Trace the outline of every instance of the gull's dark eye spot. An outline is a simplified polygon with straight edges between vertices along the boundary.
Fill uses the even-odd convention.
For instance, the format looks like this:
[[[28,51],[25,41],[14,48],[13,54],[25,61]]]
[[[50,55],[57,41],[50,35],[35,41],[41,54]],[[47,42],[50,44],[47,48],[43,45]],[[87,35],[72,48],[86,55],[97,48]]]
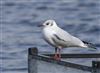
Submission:
[[[54,23],[51,23],[51,27],[53,24]]]
[[[46,23],[46,25],[49,25],[49,23]]]

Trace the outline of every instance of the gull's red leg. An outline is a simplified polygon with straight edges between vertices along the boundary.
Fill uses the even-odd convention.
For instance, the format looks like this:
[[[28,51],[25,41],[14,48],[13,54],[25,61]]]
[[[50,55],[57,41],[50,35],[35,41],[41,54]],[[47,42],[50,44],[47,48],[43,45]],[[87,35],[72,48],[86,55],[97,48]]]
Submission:
[[[58,56],[57,52],[57,48],[55,48],[55,52],[54,59],[57,60]]]
[[[61,49],[58,49],[58,60],[61,60],[61,52],[60,54]]]
[[[57,60],[61,60],[61,58],[60,49],[55,48],[55,52],[54,59]],[[58,51],[57,52],[57,50],[58,50]]]

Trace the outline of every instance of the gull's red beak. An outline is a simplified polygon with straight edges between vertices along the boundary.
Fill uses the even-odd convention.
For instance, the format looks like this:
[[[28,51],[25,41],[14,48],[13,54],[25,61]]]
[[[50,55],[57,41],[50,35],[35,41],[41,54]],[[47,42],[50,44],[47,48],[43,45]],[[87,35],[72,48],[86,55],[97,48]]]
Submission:
[[[44,26],[40,24],[36,26],[41,27]]]

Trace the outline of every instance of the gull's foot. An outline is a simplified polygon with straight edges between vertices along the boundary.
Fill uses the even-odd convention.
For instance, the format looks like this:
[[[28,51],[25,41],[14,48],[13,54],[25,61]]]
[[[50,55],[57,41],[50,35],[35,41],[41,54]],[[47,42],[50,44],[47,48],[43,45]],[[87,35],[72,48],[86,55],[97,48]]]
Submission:
[[[52,58],[59,61],[61,60],[61,58],[59,54],[54,54],[56,55]]]

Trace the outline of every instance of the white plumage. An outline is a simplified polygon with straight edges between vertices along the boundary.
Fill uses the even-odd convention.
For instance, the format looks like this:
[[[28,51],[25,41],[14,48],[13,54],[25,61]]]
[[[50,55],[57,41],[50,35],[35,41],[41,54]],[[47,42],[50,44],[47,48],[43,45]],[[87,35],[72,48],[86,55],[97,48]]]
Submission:
[[[43,32],[44,38],[47,42],[53,46],[60,48],[59,47],[59,46],[63,48],[68,47],[87,47],[81,40],[71,35],[67,32],[57,26],[56,22],[53,20],[47,20],[43,25]]]
[[[51,45],[55,47],[55,54],[54,58],[57,60],[60,60],[61,55],[60,57],[60,51],[62,48],[71,47],[81,47],[88,48],[86,47],[91,48],[95,48],[93,44],[83,41],[82,41],[78,38],[73,36],[66,31],[65,31],[59,27],[57,25],[55,21],[53,20],[48,20],[44,22],[42,26],[43,26],[43,30],[42,33],[43,31],[43,36],[46,41]]]

